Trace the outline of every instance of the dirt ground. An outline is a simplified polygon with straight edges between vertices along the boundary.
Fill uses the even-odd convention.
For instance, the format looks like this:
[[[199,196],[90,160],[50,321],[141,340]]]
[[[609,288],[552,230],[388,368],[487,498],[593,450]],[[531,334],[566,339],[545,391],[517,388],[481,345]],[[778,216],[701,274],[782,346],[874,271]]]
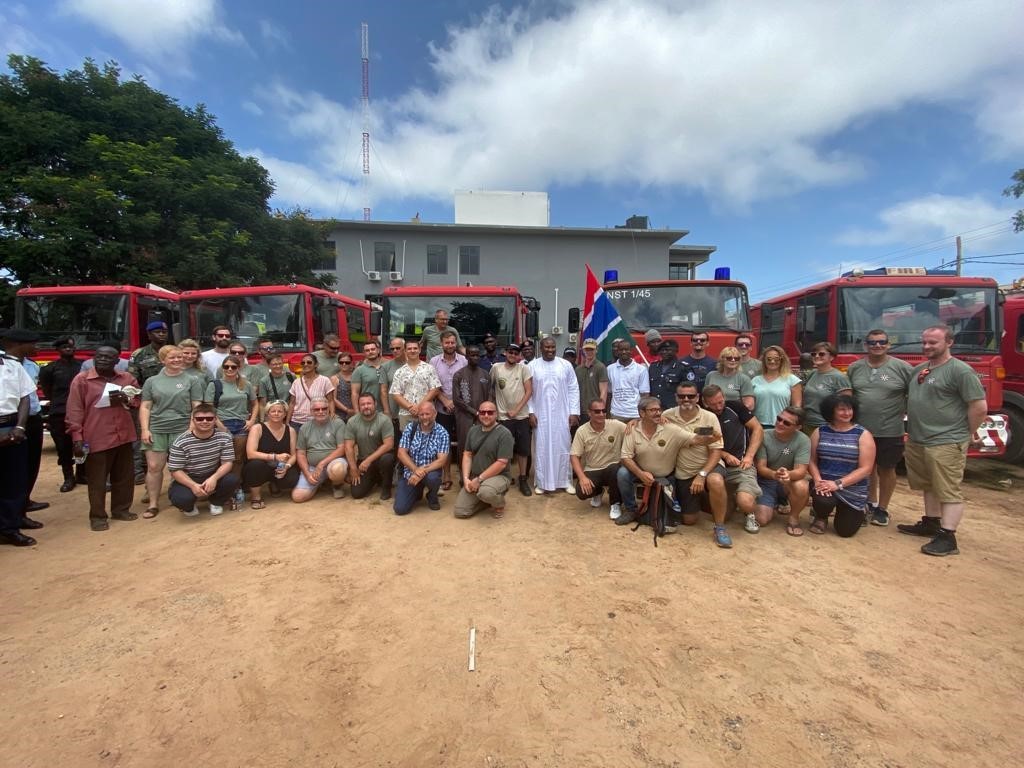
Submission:
[[[1024,472],[994,463],[972,463],[968,513],[959,538],[962,555],[939,560],[918,553],[922,540],[871,526],[849,541],[833,536],[792,538],[776,523],[751,536],[732,521],[733,550],[714,547],[708,520],[653,547],[648,528],[634,533],[566,494],[525,499],[513,491],[505,520],[451,518],[452,492],[437,513],[422,508],[401,519],[383,505],[325,498],[300,506],[272,498],[266,509],[187,519],[166,509],[155,521],[113,522],[108,533],[89,532],[84,487],[62,495],[50,450],[34,496],[51,501],[35,549],[0,548],[0,673],[5,767],[170,766],[712,766],[1020,766],[1024,677],[1024,515],[1019,502]],[[893,522],[915,520],[921,508],[901,480]],[[469,627],[476,627],[476,672],[467,671]]]

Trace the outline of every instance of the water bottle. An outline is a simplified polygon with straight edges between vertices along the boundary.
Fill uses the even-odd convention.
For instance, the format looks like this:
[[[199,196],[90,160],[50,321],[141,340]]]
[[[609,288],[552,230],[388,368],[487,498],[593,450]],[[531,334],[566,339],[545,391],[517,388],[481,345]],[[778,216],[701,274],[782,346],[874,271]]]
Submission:
[[[81,465],[85,463],[87,456],[89,452],[89,445],[86,441],[82,446],[83,455],[73,457],[73,463],[77,465]]]
[[[284,473],[287,468],[286,462],[280,461],[276,465],[277,472]]]

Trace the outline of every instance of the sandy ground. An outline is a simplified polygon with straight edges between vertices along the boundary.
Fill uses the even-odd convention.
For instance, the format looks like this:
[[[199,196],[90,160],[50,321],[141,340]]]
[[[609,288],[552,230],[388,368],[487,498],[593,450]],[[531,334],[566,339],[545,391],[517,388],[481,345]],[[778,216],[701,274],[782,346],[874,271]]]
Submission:
[[[922,540],[871,526],[849,541],[834,536],[791,538],[775,523],[753,537],[731,523],[735,549],[715,548],[708,520],[654,547],[647,528],[634,534],[566,494],[526,499],[513,492],[505,519],[454,520],[451,493],[438,513],[422,509],[399,519],[383,504],[319,499],[302,507],[273,499],[266,509],[187,519],[168,510],[154,521],[114,522],[108,533],[89,532],[84,489],[61,495],[50,451],[35,497],[53,502],[34,549],[0,548],[2,612],[0,647],[4,768],[27,766],[676,766],[1011,766],[1024,760],[1021,692],[1024,688],[1024,523],[1017,490],[998,484],[1012,470],[995,463],[973,473],[959,557],[929,558],[917,552]],[[892,512],[904,522],[921,514],[902,482]],[[477,671],[467,671],[469,627],[477,627]],[[1024,472],[1013,470],[1015,488],[1024,487]]]

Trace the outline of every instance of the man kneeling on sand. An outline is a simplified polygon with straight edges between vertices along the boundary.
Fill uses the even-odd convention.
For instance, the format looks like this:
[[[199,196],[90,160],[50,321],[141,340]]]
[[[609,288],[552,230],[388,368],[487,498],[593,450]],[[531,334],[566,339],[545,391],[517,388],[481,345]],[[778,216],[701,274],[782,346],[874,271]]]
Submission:
[[[468,518],[489,507],[493,518],[504,517],[505,497],[511,485],[511,474],[508,467],[513,457],[514,441],[512,434],[507,428],[497,423],[497,408],[493,402],[485,401],[477,409],[479,423],[470,429],[462,457],[462,475],[466,480],[455,503],[454,516],[460,518]]]

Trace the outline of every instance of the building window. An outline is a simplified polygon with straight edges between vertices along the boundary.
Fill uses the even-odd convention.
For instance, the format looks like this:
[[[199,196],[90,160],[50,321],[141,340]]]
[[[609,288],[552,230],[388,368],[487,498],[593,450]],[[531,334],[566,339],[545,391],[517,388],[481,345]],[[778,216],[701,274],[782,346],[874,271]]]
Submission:
[[[480,246],[460,246],[459,250],[460,270],[460,275],[480,275]]]
[[[444,275],[448,274],[448,247],[445,245],[427,245],[427,274],[436,275]]]
[[[395,271],[395,243],[391,242],[374,242],[374,270],[381,272],[388,272]]]
[[[323,247],[323,254],[321,259],[313,265],[312,270],[317,271],[336,271],[337,267],[337,262],[336,245],[335,241],[324,241],[322,245]]]
[[[669,280],[685,280],[689,279],[690,269],[688,264],[669,264]]]

